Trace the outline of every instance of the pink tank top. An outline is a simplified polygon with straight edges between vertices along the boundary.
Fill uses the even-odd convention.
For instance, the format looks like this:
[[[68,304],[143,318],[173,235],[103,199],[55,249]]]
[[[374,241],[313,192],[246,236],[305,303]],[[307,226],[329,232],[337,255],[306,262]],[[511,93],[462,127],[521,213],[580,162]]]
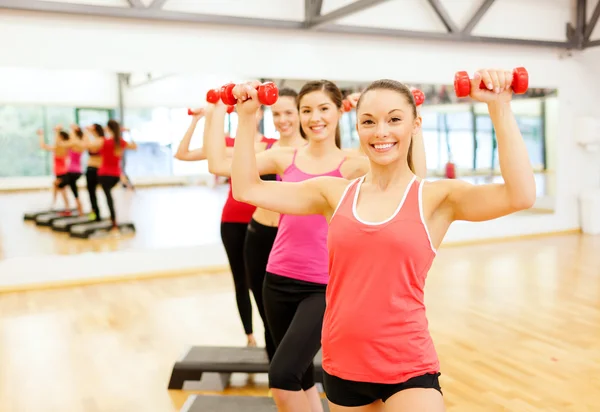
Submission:
[[[274,274],[303,281],[321,284],[328,284],[328,260],[327,241],[328,223],[323,215],[307,215],[303,216],[287,215],[280,215],[279,225],[277,235],[269,257],[267,271]],[[336,169],[330,172],[318,175],[309,174],[302,171],[296,167],[295,162],[297,150],[293,154],[292,164],[287,168],[281,178],[282,182],[298,182],[321,176],[343,177],[339,170],[345,159],[340,163]]]
[[[81,173],[82,170],[81,161],[82,152],[76,152],[72,150],[69,150],[69,163],[68,172],[75,173]]]
[[[439,362],[429,330],[424,301],[424,289],[427,275],[436,254],[423,218],[422,205],[423,180],[419,182],[414,175],[390,217],[380,222],[369,222],[361,220],[356,210],[363,177],[352,182],[347,188],[329,224],[328,241],[330,279],[326,293],[327,304],[322,332],[323,369],[330,374],[346,380],[390,384],[405,382],[410,378],[439,371]]]

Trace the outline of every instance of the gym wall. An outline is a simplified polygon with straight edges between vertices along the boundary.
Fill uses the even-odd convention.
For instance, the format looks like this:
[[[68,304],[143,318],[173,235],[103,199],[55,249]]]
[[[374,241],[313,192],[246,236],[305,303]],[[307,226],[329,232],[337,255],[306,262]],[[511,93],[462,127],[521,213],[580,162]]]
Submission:
[[[514,216],[474,225],[460,222],[452,227],[447,240],[456,241],[569,230],[579,228],[578,196],[584,189],[597,186],[600,176],[598,156],[583,151],[576,143],[573,134],[578,117],[584,114],[598,115],[597,97],[600,91],[594,66],[598,51],[593,49],[568,56],[557,50],[522,47],[414,41],[400,39],[260,29],[242,29],[113,19],[13,13],[4,12],[0,17],[0,38],[19,40],[6,43],[0,56],[0,67],[44,68],[95,71],[98,79],[106,79],[106,73],[156,71],[166,73],[229,74],[244,78],[328,78],[337,80],[366,81],[384,77],[398,78],[408,83],[450,84],[456,70],[473,71],[481,67],[503,67],[509,69],[523,65],[530,71],[530,87],[558,88],[558,117],[555,150],[557,199],[554,214]],[[558,13],[557,2],[548,2],[542,16],[537,2],[499,2],[493,13],[486,15],[480,25],[485,31],[473,33],[484,35],[507,35],[506,30],[527,30],[523,33],[511,33],[516,37],[527,35],[549,40],[564,40],[564,10]],[[83,91],[89,100],[90,95],[109,97],[96,89],[107,86],[106,80],[88,81]],[[388,24],[395,18],[410,19],[393,13]],[[412,16],[414,25],[423,24],[418,17]],[[195,89],[194,96],[203,96],[203,90]]]

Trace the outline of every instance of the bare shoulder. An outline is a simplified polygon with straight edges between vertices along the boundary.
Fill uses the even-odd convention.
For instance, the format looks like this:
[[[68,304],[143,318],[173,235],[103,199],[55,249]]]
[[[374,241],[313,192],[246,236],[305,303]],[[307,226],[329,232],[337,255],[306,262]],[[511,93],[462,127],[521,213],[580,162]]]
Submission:
[[[344,178],[328,176],[319,176],[319,177],[306,181],[315,187],[313,188],[318,191],[326,200],[329,207],[328,219],[330,218],[346,191],[355,180],[349,180]]]
[[[363,176],[368,173],[370,169],[370,165],[369,161],[367,157],[363,155],[353,155],[347,157],[340,170],[341,174],[347,179],[352,180]]]
[[[292,162],[293,156],[296,148],[285,146],[275,146],[270,149],[260,153],[268,159],[276,166],[278,174],[282,174],[289,166]]]

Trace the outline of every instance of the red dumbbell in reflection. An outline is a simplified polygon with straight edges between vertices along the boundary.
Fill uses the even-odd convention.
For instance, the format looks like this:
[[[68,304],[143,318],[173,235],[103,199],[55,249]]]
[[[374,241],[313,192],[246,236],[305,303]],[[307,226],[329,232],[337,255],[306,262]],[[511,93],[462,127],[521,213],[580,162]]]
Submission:
[[[342,107],[344,112],[349,112],[352,110],[353,106],[351,102],[347,99],[344,99],[342,102]]]
[[[515,94],[523,94],[527,92],[528,88],[528,71],[523,67],[518,67],[513,70],[513,77],[511,87]],[[454,83],[455,93],[458,98],[469,96],[471,91],[471,79],[466,71],[460,71],[455,74]],[[488,89],[482,80],[479,87],[481,89]]]
[[[258,98],[259,102],[264,105],[269,106],[277,102],[279,95],[279,91],[277,86],[272,82],[266,82],[257,86],[257,90]],[[221,100],[228,105],[233,105],[237,104],[237,100],[233,94],[233,88],[237,85],[233,83],[230,83],[223,86],[220,91]]]
[[[412,88],[411,91],[412,92],[416,107],[417,106],[419,106],[423,104],[425,100],[425,95],[421,90],[414,88]]]

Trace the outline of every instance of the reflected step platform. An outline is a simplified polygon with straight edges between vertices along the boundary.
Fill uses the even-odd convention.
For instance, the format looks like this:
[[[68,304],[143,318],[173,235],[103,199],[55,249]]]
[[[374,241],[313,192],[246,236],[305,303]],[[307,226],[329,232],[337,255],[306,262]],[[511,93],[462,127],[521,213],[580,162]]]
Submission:
[[[51,223],[52,230],[59,232],[69,232],[71,227],[75,225],[82,224],[87,224],[94,223],[95,219],[92,218],[90,214],[86,214],[79,216],[73,216],[63,217],[58,219],[54,219]]]
[[[51,227],[53,220],[61,219],[66,217],[70,217],[79,216],[76,211],[71,213],[62,211],[60,212],[53,212],[41,214],[35,217],[35,221],[36,225],[44,227]]]
[[[183,406],[180,412],[270,412],[277,412],[277,408],[273,398],[269,397],[239,396],[203,395],[191,395]],[[324,412],[329,412],[330,410],[326,399],[322,399]]]
[[[77,224],[70,227],[69,232],[70,236],[76,238],[89,239],[105,237],[112,228],[112,222],[109,220],[104,220],[99,222],[93,222],[85,224]],[[124,235],[135,233],[135,227],[133,223],[123,223],[117,225],[121,234]]]
[[[47,209],[45,210],[41,210],[28,212],[24,214],[24,221],[35,221],[38,216],[46,214],[55,213],[65,213],[69,212],[72,213],[76,213],[76,209],[64,210],[66,209]]]
[[[220,391],[227,388],[232,373],[268,373],[269,362],[264,348],[237,347],[195,346],[190,348],[174,366],[169,383],[168,389],[180,389]],[[322,354],[320,350],[314,358],[315,372],[315,382],[322,384],[323,379],[322,360]]]

